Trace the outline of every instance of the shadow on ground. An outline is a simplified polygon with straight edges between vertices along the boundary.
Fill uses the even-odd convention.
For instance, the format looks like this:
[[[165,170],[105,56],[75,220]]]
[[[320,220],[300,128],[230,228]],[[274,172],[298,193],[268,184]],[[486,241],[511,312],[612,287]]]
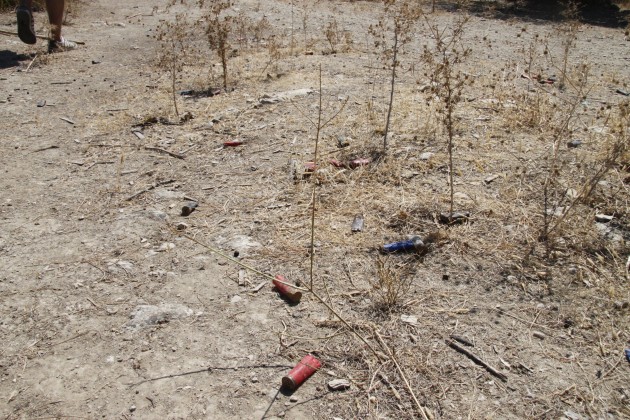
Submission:
[[[562,1],[540,0],[473,0],[467,7],[469,12],[483,17],[507,20],[512,19],[518,19],[526,21],[560,22],[567,19],[566,14],[566,2]],[[622,10],[610,0],[582,0],[579,5],[578,17],[581,22],[593,25],[615,28],[625,28],[630,20],[630,10]],[[440,1],[435,5],[446,10],[454,10],[458,8],[455,1]]]
[[[20,62],[32,58],[28,55],[22,54],[18,54],[12,51],[6,50],[0,50],[0,69],[4,69],[19,66]]]

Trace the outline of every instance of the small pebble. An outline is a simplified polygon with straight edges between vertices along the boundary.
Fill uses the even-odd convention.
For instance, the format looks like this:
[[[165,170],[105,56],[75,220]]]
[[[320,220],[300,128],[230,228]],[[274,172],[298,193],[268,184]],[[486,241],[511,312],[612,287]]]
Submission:
[[[567,143],[567,147],[570,148],[575,148],[579,147],[582,143],[581,141],[577,139],[573,139]]]
[[[131,405],[129,409],[130,412],[132,412],[136,411],[136,407],[135,405]]]
[[[289,401],[293,403],[295,403],[299,401],[298,397],[297,397],[293,395],[293,396],[290,397]]]
[[[345,379],[336,379],[329,382],[328,383],[329,390],[336,391],[349,389],[351,385],[350,381],[349,381]]]
[[[541,340],[545,339],[546,335],[544,333],[537,331],[533,331],[532,335],[537,338],[541,339]]]

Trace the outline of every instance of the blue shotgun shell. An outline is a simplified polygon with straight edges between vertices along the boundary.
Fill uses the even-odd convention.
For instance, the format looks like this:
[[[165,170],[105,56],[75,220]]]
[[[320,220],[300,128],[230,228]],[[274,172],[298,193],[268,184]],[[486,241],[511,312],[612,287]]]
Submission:
[[[421,251],[426,247],[420,237],[415,236],[407,241],[401,241],[383,245],[382,251],[386,253],[399,252],[406,252]]]

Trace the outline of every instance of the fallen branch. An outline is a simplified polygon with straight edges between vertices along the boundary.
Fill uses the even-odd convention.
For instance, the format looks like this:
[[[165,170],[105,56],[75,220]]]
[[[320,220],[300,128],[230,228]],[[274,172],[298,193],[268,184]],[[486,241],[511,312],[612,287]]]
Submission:
[[[421,415],[424,420],[429,420],[434,417],[429,413],[425,407],[420,404],[405,374],[401,367],[398,363],[391,350],[384,341],[380,334],[374,329],[374,333],[383,348],[387,351],[387,355],[394,364],[398,372],[413,400]]]
[[[457,351],[465,355],[472,360],[477,364],[483,367],[490,373],[504,382],[507,382],[507,376],[499,372],[477,356],[471,352],[452,341],[446,340],[447,345]]]
[[[1,30],[0,31],[0,35],[2,35],[18,37],[18,33],[9,31]],[[47,36],[36,34],[36,38],[44,40],[50,40],[52,39],[48,36]],[[83,41],[71,40],[71,41],[80,45],[85,45],[85,42]]]
[[[144,383],[157,381],[162,379],[166,379],[180,377],[200,373],[206,372],[210,372],[214,370],[233,370],[244,369],[267,368],[294,368],[290,365],[278,365],[261,364],[257,365],[242,366],[230,367],[209,367],[202,369],[173,374],[166,375],[158,377],[146,379],[136,383],[125,384],[130,387],[134,387]]]
[[[31,152],[32,153],[36,153],[52,149],[57,149],[60,147],[57,145],[51,145],[41,148],[37,149]]]
[[[130,201],[135,198],[158,187],[161,186],[169,184],[174,182],[176,181],[172,179],[170,180],[162,181],[155,184],[153,184],[147,188],[136,193],[126,199],[126,201]]]
[[[184,159],[186,157],[183,155],[179,154],[160,148],[152,146],[145,146],[145,150],[150,150],[159,152],[167,154],[171,156],[172,157],[180,159]]]

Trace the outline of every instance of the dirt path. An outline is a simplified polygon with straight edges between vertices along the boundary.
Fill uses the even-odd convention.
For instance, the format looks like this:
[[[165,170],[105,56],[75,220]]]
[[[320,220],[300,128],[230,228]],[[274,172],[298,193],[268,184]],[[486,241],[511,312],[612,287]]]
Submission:
[[[241,1],[236,8],[256,22],[266,15],[278,38],[287,42],[292,21],[296,38],[313,39],[291,56],[284,43],[282,59],[268,60],[273,36],[233,58],[236,90],[212,98],[177,99],[195,117],[181,125],[138,124],[160,116],[174,121],[167,75],[154,66],[158,45],[154,36],[161,19],[172,19],[182,6],[167,13],[139,1],[96,1],[83,5],[64,33],[86,44],[75,51],[47,56],[6,36],[0,38],[1,179],[0,216],[0,417],[5,418],[316,418],[413,418],[417,408],[392,361],[383,364],[310,295],[293,307],[272,292],[268,279],[215,255],[182,234],[221,250],[266,274],[283,274],[293,281],[309,278],[311,180],[290,178],[291,161],[311,161],[313,134],[305,115],[316,115],[317,71],[322,62],[325,109],[331,113],[349,98],[344,114],[323,134],[322,156],[357,157],[378,146],[377,123],[366,117],[366,111],[383,115],[388,79],[367,49],[366,23],[377,21],[373,2],[299,4],[293,15],[290,3]],[[521,56],[531,33],[554,34],[551,23],[490,20],[476,15],[470,23],[469,42],[475,49],[468,71],[479,81],[464,113],[468,130],[480,144],[461,143],[460,199],[475,211],[475,223],[451,229],[447,243],[424,258],[404,258],[399,267],[413,282],[396,313],[375,312],[375,247],[420,230],[424,234],[435,228],[435,213],[445,204],[445,157],[436,135],[415,138],[436,120],[418,88],[426,79],[408,63],[401,75],[401,103],[395,115],[392,155],[398,164],[388,168],[348,170],[323,169],[318,175],[317,288],[378,350],[377,330],[396,352],[422,404],[437,418],[619,418],[629,415],[628,366],[622,355],[628,336],[628,288],[620,268],[625,244],[617,258],[576,265],[569,255],[548,267],[523,268],[510,260],[532,233],[525,225],[529,202],[510,208],[510,185],[522,185],[521,164],[533,156],[540,133],[512,133],[499,123],[516,118],[513,107],[527,91]],[[598,81],[589,95],[599,101],[584,105],[584,122],[601,106],[623,100],[614,90],[628,87],[628,41],[621,30],[582,26],[575,56],[600,57],[591,64]],[[292,396],[279,392],[280,378],[309,351],[322,359],[326,366]],[[452,333],[474,338],[474,352],[509,377],[506,384],[443,343]],[[329,54],[323,26],[336,16],[355,42],[348,52]],[[180,79],[181,89],[208,87],[207,69],[191,66]],[[291,103],[262,104],[261,96],[304,89]],[[357,212],[366,217],[366,232],[357,236],[347,228]],[[352,380],[347,392],[329,392],[327,382],[335,378]],[[189,217],[180,216],[181,207],[193,199],[201,204]],[[350,153],[336,149],[339,134],[354,142]],[[3,14],[0,21],[8,31],[15,24],[12,14]],[[225,148],[222,143],[237,138],[245,147]],[[531,280],[546,270],[554,273],[549,281]],[[452,23],[453,14],[441,13],[440,23]],[[493,184],[483,182],[492,173],[502,174]],[[417,317],[413,323],[400,321],[403,314]],[[304,15],[312,26],[300,33]],[[427,151],[436,156],[429,162],[419,156]],[[427,114],[416,116],[409,110],[419,108]],[[416,44],[431,39],[423,32]]]

